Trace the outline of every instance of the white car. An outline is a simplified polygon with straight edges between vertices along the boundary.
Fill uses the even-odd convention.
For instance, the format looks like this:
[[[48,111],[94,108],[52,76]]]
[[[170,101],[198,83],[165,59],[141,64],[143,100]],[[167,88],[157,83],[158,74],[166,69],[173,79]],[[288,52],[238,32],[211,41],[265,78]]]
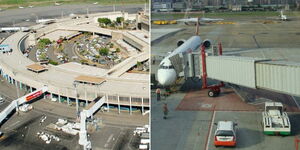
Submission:
[[[216,147],[219,146],[230,146],[235,147],[236,145],[236,128],[235,128],[237,124],[232,121],[220,121],[216,124],[215,122],[215,125],[217,125],[217,128],[215,132],[214,139],[214,144]]]

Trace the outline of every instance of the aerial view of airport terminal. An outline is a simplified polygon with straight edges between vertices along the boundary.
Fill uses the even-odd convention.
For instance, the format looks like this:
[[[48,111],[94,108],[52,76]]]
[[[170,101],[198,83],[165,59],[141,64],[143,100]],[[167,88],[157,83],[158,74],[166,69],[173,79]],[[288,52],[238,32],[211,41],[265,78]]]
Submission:
[[[145,0],[45,0],[0,0],[0,150],[7,150],[125,150],[150,149],[150,126],[149,122],[150,102],[150,25],[149,2]]]
[[[254,150],[298,150],[300,139],[300,35],[300,0],[152,0],[151,7],[151,115],[151,150],[221,150],[225,149]]]

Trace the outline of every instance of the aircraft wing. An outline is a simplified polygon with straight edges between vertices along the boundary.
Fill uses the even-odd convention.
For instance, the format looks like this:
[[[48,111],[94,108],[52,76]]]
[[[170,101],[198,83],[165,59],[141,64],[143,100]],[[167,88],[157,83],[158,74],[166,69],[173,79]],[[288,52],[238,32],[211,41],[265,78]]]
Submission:
[[[225,19],[221,18],[200,18],[200,20],[198,21],[203,22],[207,22],[218,21],[222,21]],[[198,18],[187,18],[185,19],[179,19],[175,21],[182,22],[197,22]]]
[[[282,18],[278,17],[268,17],[265,19],[275,20],[282,21]],[[297,19],[296,17],[287,17],[288,18],[284,21],[298,20]]]
[[[179,19],[175,21],[179,22],[197,22],[198,18],[187,18],[183,19]]]
[[[152,51],[151,54],[151,56],[164,58],[165,57],[169,55],[169,52],[165,53],[160,52],[156,52]]]
[[[222,21],[225,19],[221,18],[200,18],[200,21],[205,22],[218,21]]]

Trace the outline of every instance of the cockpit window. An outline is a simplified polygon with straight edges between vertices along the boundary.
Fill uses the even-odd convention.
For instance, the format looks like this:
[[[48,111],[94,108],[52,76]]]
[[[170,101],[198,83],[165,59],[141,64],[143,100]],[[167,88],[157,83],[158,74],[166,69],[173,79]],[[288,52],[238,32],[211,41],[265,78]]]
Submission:
[[[164,66],[164,64],[161,64],[159,67],[159,69],[174,69],[174,66],[172,65],[168,66]]]

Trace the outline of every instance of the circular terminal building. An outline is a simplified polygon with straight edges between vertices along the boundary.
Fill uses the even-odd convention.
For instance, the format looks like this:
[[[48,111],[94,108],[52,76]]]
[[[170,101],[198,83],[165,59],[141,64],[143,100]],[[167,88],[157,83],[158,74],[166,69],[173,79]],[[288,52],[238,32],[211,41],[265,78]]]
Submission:
[[[30,31],[20,31],[13,34],[2,41],[1,45],[8,45],[11,51],[0,54],[0,74],[12,84],[19,88],[29,92],[47,86],[47,91],[44,95],[52,100],[70,105],[75,105],[78,98],[79,106],[83,107],[94,101],[98,97],[106,96],[106,102],[104,107],[111,108],[115,107],[119,109],[124,108],[131,110],[139,109],[143,112],[149,108],[149,29],[148,16],[142,13],[134,14],[130,14],[123,12],[111,12],[86,15],[73,15],[67,18],[46,20],[40,20],[37,25],[30,27]],[[98,21],[104,18],[113,21],[117,24],[109,26]],[[46,44],[40,41],[49,41]]]

